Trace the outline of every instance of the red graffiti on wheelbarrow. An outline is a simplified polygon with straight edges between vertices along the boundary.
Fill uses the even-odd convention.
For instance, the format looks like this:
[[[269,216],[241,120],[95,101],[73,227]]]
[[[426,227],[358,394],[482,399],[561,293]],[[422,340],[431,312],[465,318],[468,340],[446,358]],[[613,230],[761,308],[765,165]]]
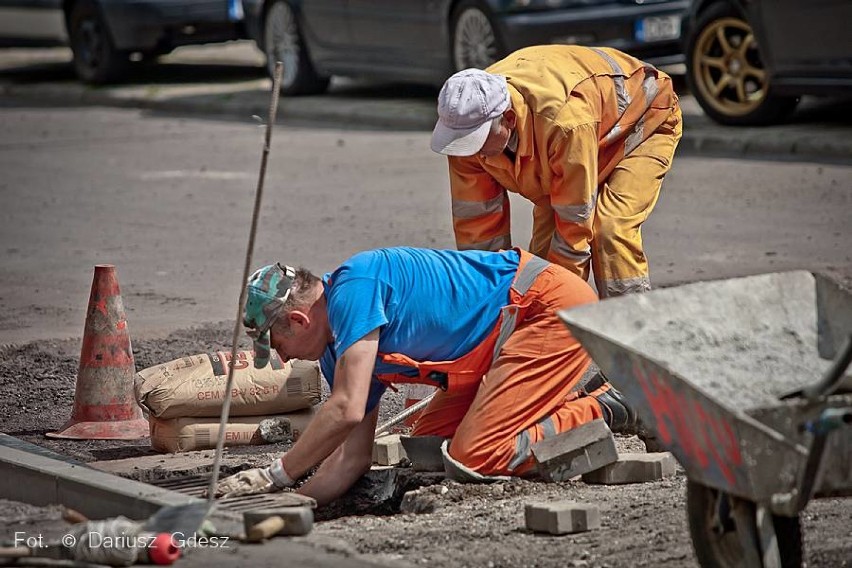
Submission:
[[[647,399],[655,420],[655,429],[662,442],[669,445],[674,439],[689,458],[695,461],[704,470],[713,463],[732,486],[737,482],[733,469],[742,465],[742,456],[733,430],[730,424],[719,416],[715,409],[705,407],[685,389],[681,391],[674,389],[651,370],[645,368],[641,365],[634,363],[634,374]]]

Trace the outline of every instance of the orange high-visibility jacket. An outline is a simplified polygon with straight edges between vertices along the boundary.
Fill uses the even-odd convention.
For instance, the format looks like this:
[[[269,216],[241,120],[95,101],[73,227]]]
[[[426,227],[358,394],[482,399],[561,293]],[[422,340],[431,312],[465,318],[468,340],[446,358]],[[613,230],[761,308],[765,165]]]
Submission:
[[[503,154],[488,159],[477,156],[449,158],[454,230],[458,249],[498,250],[511,247],[508,191],[519,193],[536,204],[549,206],[555,213],[555,219],[535,215],[531,251],[581,274],[591,257],[592,219],[598,188],[621,160],[646,139],[677,110],[677,99],[668,76],[646,63],[613,49],[570,46],[539,46],[519,50],[486,70],[506,77],[513,107],[517,117],[518,148],[515,163]],[[540,238],[543,232],[552,234],[552,238]]]

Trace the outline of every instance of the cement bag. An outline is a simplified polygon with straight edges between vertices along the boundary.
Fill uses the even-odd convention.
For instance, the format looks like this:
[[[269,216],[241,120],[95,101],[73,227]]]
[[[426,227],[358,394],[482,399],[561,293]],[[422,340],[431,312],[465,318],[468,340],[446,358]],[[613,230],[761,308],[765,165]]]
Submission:
[[[224,400],[228,369],[225,362],[230,359],[230,353],[218,352],[189,356],[139,371],[135,378],[135,397],[140,406],[152,416],[161,419],[185,417],[218,417]],[[254,369],[252,351],[240,351],[235,366],[230,416],[282,414],[311,407],[321,401],[320,371],[318,363],[298,360],[283,363],[275,351],[271,353],[270,364],[262,369]]]
[[[231,418],[226,427],[224,446],[255,445],[296,441],[315,415],[315,409],[306,409],[298,412],[280,415],[241,417]],[[180,452],[215,448],[219,431],[219,418],[189,418],[161,419],[149,417],[151,445],[156,452]]]

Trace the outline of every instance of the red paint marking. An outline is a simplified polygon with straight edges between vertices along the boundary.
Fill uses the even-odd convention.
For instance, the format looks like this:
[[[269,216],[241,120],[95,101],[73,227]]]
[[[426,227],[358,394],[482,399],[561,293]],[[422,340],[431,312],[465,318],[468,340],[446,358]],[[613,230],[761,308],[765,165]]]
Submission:
[[[130,346],[129,337],[124,333],[113,335],[95,335],[88,333],[84,338],[80,359],[81,368],[86,367],[96,368],[109,367],[119,367],[134,366],[134,360]]]
[[[108,298],[97,294],[93,294],[90,303],[90,313],[96,311],[100,312],[103,316],[107,317],[109,316],[108,312],[107,303]]]
[[[690,396],[688,392],[680,392],[672,388],[652,370],[646,368],[638,363],[634,363],[633,370],[638,382],[644,393],[654,417],[656,430],[663,443],[668,444],[675,440],[687,456],[703,469],[707,468],[712,462],[731,485],[737,483],[733,469],[742,464],[742,457],[731,425],[710,408],[702,406],[701,401]]]

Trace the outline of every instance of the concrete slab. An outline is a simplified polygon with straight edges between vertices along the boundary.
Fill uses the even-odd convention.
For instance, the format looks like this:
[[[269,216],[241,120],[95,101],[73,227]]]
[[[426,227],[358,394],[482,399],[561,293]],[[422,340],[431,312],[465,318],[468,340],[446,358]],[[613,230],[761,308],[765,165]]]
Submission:
[[[538,464],[539,472],[545,480],[556,482],[566,481],[572,478],[600,468],[617,460],[618,456],[613,435],[603,420],[598,419],[571,430],[543,440],[532,446],[532,452]]]
[[[669,452],[649,453],[651,454],[631,453],[622,454],[618,457],[618,461],[597,470],[584,474],[582,478],[584,482],[588,483],[609,485],[616,484],[641,483],[658,481],[675,474],[677,463],[673,455]]]
[[[540,532],[558,535],[589,531],[599,528],[601,524],[600,510],[596,505],[569,501],[561,501],[550,503],[531,503],[525,505],[525,520],[526,528],[535,532]]]
[[[163,489],[93,469],[83,464],[4,434],[0,434],[0,497],[40,506],[59,504],[72,508],[93,519],[98,519],[121,515],[134,519],[145,519],[164,506],[195,502],[199,499]]]

